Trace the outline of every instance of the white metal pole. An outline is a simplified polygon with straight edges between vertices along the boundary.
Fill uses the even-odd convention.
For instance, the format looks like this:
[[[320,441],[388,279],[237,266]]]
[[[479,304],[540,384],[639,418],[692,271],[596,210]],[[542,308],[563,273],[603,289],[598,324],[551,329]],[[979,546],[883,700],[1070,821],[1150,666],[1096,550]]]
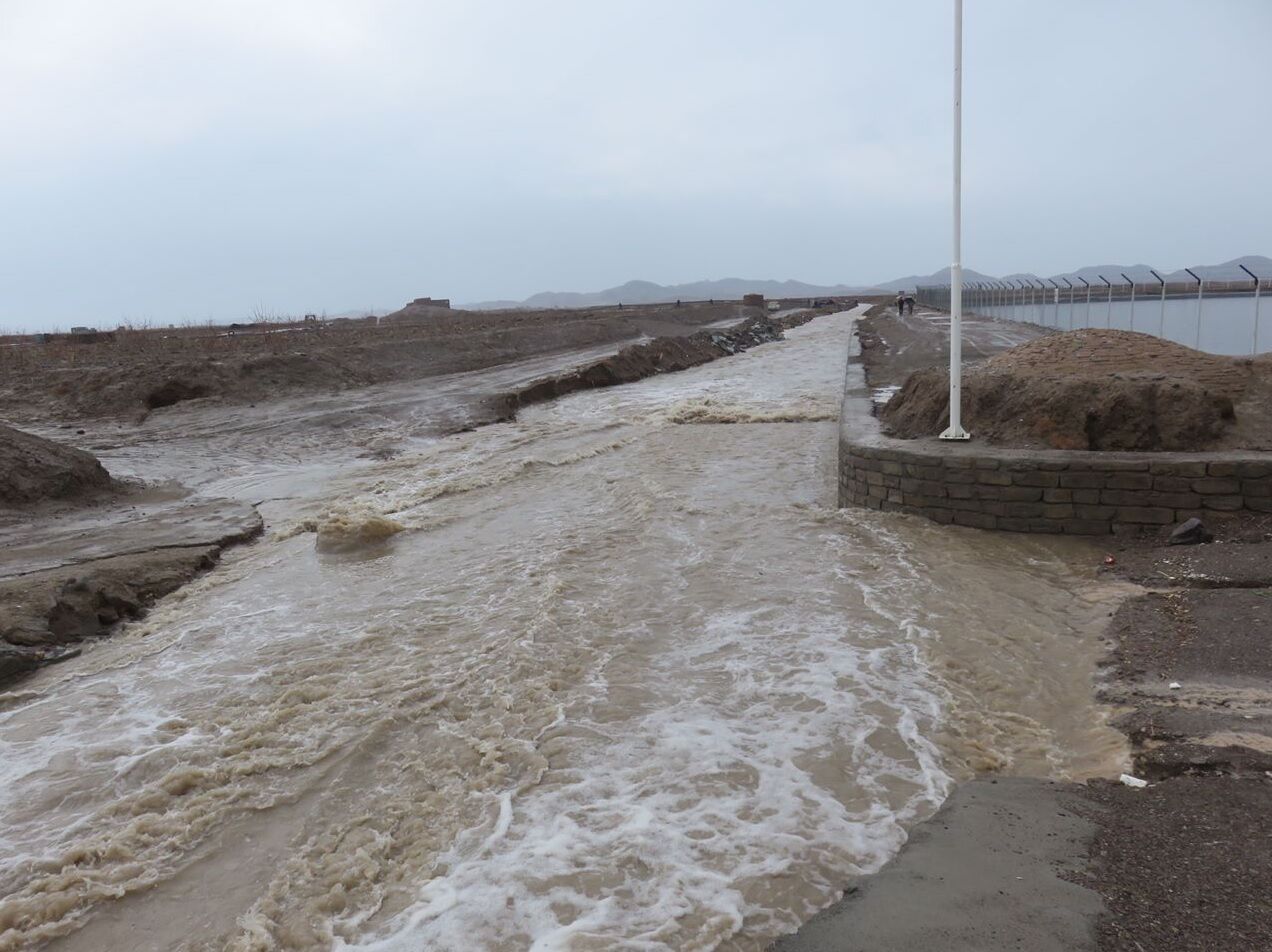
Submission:
[[[961,332],[962,310],[961,235],[961,150],[962,32],[963,0],[954,0],[954,81],[953,118],[954,122],[953,145],[953,261],[951,267],[951,313],[949,427],[941,435],[942,440],[966,440],[971,437],[961,426]]]
[[[1134,283],[1132,282],[1131,287],[1130,310],[1130,330],[1134,332],[1135,297],[1136,291]]]
[[[1260,289],[1261,281],[1256,277],[1255,282],[1254,315],[1254,337],[1252,354],[1258,353],[1260,294]]]
[[[1194,349],[1200,350],[1200,334],[1202,319],[1203,299],[1204,281],[1199,281],[1198,286],[1198,299],[1195,341]]]

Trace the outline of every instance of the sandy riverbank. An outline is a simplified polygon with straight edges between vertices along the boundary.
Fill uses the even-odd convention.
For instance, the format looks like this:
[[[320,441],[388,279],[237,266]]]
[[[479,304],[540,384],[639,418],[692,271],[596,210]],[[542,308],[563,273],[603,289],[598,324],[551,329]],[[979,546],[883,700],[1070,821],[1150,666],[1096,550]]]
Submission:
[[[1043,778],[1005,782],[986,777],[961,786],[935,818],[916,829],[898,857],[882,873],[850,887],[843,900],[773,948],[782,952],[845,952],[851,950],[1091,949],[1106,952],[1262,949],[1272,947],[1267,897],[1272,894],[1272,865],[1266,847],[1272,814],[1272,653],[1272,536],[1262,520],[1243,518],[1216,523],[1219,541],[1196,548],[1167,547],[1162,536],[1114,542],[1106,575],[1144,586],[1142,593],[1127,599],[1109,620],[1109,655],[1101,681],[1093,686],[1132,745],[1132,773],[1151,782],[1142,790],[1112,780],[1058,785]],[[900,387],[910,372],[937,364],[946,327],[938,314],[901,319],[881,308],[860,324],[867,380],[876,388]],[[981,318],[973,326],[973,341],[994,333]],[[997,330],[1010,338],[1021,325],[1001,324]],[[1092,545],[1092,560],[1105,554]],[[972,355],[988,356],[973,344]]]

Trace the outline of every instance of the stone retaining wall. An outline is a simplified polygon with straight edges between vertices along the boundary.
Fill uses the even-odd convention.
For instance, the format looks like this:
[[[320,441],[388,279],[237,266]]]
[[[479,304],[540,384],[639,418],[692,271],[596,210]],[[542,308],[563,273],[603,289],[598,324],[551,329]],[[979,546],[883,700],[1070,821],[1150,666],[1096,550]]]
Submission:
[[[854,357],[850,361],[840,426],[839,467],[839,503],[922,515],[937,522],[1010,531],[1104,535],[1129,527],[1165,526],[1216,511],[1272,511],[1272,453],[1251,452],[1181,453],[1127,453],[995,448],[979,442],[951,443],[936,439],[900,440],[882,435],[860,364]]]

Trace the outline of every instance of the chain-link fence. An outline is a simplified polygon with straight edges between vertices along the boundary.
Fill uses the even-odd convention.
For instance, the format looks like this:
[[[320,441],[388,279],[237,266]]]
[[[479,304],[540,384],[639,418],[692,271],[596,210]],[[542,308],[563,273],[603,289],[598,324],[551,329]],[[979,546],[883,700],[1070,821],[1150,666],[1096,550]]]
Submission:
[[[1091,327],[1124,329],[1156,335],[1208,352],[1234,355],[1258,353],[1272,347],[1272,332],[1260,326],[1260,310],[1266,308],[1262,299],[1268,296],[1267,281],[1253,276],[1247,281],[1209,281],[1198,278],[1191,283],[1169,282],[1156,276],[1155,283],[1136,282],[1125,275],[1117,274],[1118,282],[1100,275],[1094,284],[1082,278],[1022,279],[967,283],[963,291],[964,311],[990,317],[1027,322],[1064,330]],[[926,306],[949,310],[950,286],[918,287],[915,299]]]

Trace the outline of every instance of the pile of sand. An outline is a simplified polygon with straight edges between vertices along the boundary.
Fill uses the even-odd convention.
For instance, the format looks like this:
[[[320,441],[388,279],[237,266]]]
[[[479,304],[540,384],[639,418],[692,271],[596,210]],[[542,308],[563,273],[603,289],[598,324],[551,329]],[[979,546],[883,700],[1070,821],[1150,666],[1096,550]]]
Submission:
[[[0,506],[14,507],[47,500],[83,497],[109,489],[113,486],[112,478],[98,460],[89,453],[4,426],[0,426]]]
[[[976,437],[995,444],[1069,449],[1186,451],[1237,447],[1263,448],[1272,438],[1266,430],[1269,368],[1266,358],[1254,360],[1211,355],[1148,335],[1116,330],[1085,329],[1042,337],[1008,350],[963,373],[963,423]],[[881,419],[893,435],[908,438],[938,434],[948,423],[948,373],[934,368],[915,372],[881,410]]]

